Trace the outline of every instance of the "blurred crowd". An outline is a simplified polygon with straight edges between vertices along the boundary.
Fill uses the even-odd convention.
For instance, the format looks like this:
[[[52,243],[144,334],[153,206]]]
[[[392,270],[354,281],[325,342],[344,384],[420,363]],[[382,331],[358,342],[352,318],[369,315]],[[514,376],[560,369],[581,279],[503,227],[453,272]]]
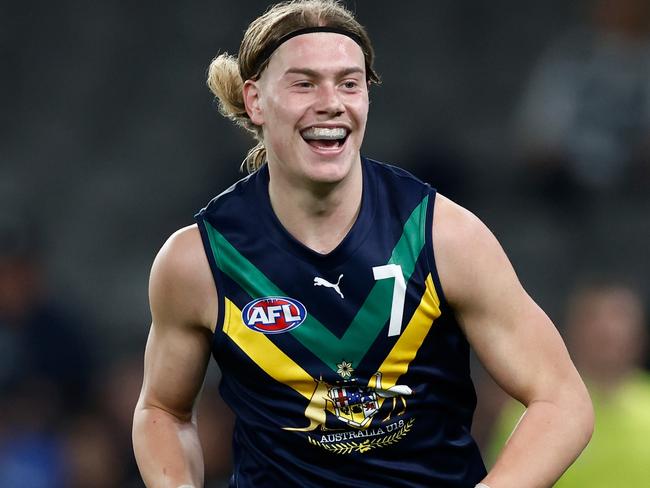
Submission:
[[[509,134],[511,161],[495,173],[510,176],[494,188],[509,195],[495,196],[499,237],[520,243],[514,250],[507,248],[516,266],[521,260],[540,277],[541,289],[532,291],[553,318],[593,396],[597,421],[593,442],[557,486],[566,487],[645,486],[650,478],[650,452],[646,440],[650,435],[650,389],[647,306],[650,289],[642,263],[650,242],[650,223],[646,211],[650,205],[650,3],[646,0],[595,0],[585,3],[583,20],[551,40],[530,70],[511,115]],[[44,271],[48,248],[42,228],[20,212],[6,207],[0,214],[0,412],[0,485],[30,488],[142,487],[131,449],[131,417],[141,384],[144,341],[136,341],[118,354],[98,354],[97,317],[73,302],[74,294],[52,288]],[[477,166],[451,144],[426,144],[414,148],[403,165],[462,203],[475,202],[480,208],[469,207],[490,221],[492,200],[479,198],[472,192],[487,194],[490,190],[474,173]],[[206,488],[224,486],[230,468],[229,442],[232,414],[217,396],[218,371],[211,371],[200,403],[199,424],[206,459]],[[521,412],[476,364],[478,407],[473,429],[489,466]]]
[[[32,488],[125,488],[142,486],[131,447],[131,431],[132,415],[142,382],[143,344],[135,345],[133,353],[123,354],[106,364],[100,364],[91,352],[96,349],[86,332],[94,326],[90,318],[82,316],[73,304],[63,302],[44,283],[39,257],[38,233],[23,221],[0,221],[0,393],[0,486]],[[201,436],[206,458],[207,488],[221,486],[228,474],[230,458],[229,450],[232,415],[216,394],[217,379],[212,374],[201,401]]]
[[[579,284],[569,296],[562,325],[568,349],[591,394],[596,416],[595,430],[591,441],[582,455],[555,486],[563,488],[593,487],[604,488],[616,486],[644,487],[650,479],[650,447],[646,440],[650,434],[650,373],[643,367],[647,351],[648,332],[645,306],[634,286],[610,277],[587,280]],[[483,426],[478,434],[487,463],[492,464],[524,411],[522,405],[510,399],[488,378],[483,378],[478,389],[482,400],[475,420]]]

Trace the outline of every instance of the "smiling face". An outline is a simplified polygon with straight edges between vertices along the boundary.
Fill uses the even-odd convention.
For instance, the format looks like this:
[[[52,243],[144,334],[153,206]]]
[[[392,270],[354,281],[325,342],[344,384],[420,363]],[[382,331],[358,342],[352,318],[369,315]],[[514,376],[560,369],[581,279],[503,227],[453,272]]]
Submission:
[[[267,67],[258,80],[245,82],[244,97],[248,113],[253,123],[262,127],[271,175],[280,176],[293,183],[304,181],[315,183],[336,183],[346,178],[360,163],[360,150],[365,130],[369,103],[364,56],[356,42],[344,35],[333,33],[312,33],[294,37],[280,46],[272,56]]]

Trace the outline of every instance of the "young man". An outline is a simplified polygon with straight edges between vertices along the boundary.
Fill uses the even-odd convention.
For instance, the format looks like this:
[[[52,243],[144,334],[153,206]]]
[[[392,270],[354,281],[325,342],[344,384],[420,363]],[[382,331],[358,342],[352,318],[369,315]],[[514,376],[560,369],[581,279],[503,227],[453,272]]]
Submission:
[[[211,351],[222,370],[221,394],[237,416],[233,442],[235,466],[232,487],[321,486],[472,487],[481,482],[493,488],[550,486],[583,449],[590,437],[593,421],[590,399],[554,326],[522,288],[496,239],[477,218],[403,171],[360,156],[367,116],[369,83],[378,79],[372,68],[373,51],[366,33],[347,10],[331,0],[307,0],[278,4],[252,23],[246,33],[237,59],[223,54],[212,62],[208,83],[219,98],[222,112],[255,134],[260,142],[246,160],[253,173],[216,198],[196,216],[199,224],[177,231],[164,246],[153,264],[150,288],[153,321],[145,357],[145,380],[134,418],[134,448],[147,486],[202,486],[202,458],[193,408]],[[469,430],[476,399],[469,375],[469,343],[497,382],[528,408],[492,471],[487,474]]]

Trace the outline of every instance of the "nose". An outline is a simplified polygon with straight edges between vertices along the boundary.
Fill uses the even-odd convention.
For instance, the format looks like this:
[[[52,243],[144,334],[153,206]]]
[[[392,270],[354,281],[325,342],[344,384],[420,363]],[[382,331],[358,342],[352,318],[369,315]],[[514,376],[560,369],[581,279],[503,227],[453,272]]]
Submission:
[[[334,84],[327,83],[320,86],[318,97],[317,111],[320,113],[325,113],[332,116],[338,116],[345,112],[345,106],[341,98],[341,95]]]

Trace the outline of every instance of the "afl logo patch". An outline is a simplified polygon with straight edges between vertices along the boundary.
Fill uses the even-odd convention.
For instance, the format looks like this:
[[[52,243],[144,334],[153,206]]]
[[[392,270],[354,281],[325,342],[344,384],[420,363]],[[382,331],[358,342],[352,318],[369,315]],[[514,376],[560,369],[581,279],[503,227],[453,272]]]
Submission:
[[[307,312],[305,306],[297,300],[286,297],[263,297],[250,302],[246,305],[242,311],[242,319],[245,325],[251,329],[266,334],[275,334],[287,332],[296,328],[303,323],[307,316]]]

